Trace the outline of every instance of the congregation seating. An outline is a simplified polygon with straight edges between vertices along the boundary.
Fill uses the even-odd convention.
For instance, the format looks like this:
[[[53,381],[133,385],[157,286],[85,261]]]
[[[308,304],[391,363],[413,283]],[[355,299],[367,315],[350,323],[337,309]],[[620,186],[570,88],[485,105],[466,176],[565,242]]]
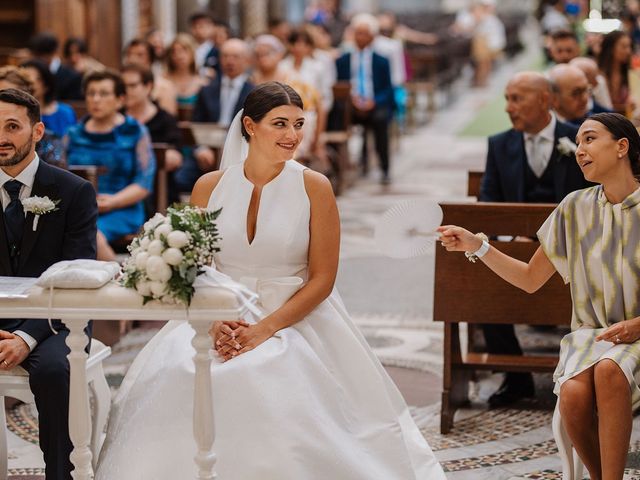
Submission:
[[[571,300],[568,288],[557,274],[535,294],[528,294],[512,286],[494,274],[480,262],[470,263],[464,255],[446,252],[443,248],[436,248],[433,320],[444,324],[444,355],[443,386],[440,431],[447,434],[452,428],[456,409],[468,403],[468,382],[473,371],[480,370],[515,372],[552,372],[557,364],[558,356],[525,355],[518,356],[490,354],[469,350],[463,351],[460,339],[460,324],[498,323],[536,325],[557,325],[568,326],[571,318]],[[534,238],[537,230],[554,209],[556,205],[542,204],[475,203],[441,203],[444,214],[443,225],[456,224],[475,232],[482,231],[490,237],[501,235],[519,235]],[[492,241],[492,245],[509,255],[527,262],[539,246],[538,242],[514,242]]]

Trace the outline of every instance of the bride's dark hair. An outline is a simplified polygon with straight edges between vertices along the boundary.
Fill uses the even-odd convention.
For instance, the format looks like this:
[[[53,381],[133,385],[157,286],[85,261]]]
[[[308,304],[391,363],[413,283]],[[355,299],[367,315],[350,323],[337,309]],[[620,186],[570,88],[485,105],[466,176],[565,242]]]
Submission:
[[[249,93],[244,103],[242,119],[247,116],[257,123],[261,121],[269,111],[280,106],[287,105],[295,105],[303,110],[303,103],[299,94],[290,86],[281,82],[271,81],[258,86]],[[250,137],[242,122],[242,135],[248,142]]]

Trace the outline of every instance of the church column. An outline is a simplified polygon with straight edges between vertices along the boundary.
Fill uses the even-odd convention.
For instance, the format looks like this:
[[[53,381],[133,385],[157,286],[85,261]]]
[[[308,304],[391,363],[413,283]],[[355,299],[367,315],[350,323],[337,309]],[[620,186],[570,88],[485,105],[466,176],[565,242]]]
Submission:
[[[245,37],[254,36],[267,31],[268,23],[268,0],[241,0],[240,5],[242,20],[242,36]]]

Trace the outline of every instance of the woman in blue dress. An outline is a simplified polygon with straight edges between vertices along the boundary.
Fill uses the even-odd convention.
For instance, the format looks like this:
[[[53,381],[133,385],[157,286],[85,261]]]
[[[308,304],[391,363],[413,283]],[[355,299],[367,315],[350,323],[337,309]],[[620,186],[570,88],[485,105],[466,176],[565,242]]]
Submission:
[[[69,165],[96,165],[107,170],[98,178],[98,206],[100,214],[98,220],[98,258],[102,260],[112,260],[116,257],[109,243],[129,234],[135,234],[145,221],[144,200],[152,190],[156,167],[150,139],[147,129],[132,118],[119,113],[124,101],[125,87],[123,80],[118,73],[107,70],[90,73],[85,79],[84,87],[88,116],[80,123],[68,130],[67,137],[67,158]]]

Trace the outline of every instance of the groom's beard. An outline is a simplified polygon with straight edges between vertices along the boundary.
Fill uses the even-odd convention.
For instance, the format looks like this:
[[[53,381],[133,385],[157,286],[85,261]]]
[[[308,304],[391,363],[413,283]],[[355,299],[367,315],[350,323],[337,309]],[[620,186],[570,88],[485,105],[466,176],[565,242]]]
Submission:
[[[15,151],[14,155],[8,158],[4,158],[0,155],[0,167],[9,167],[14,166],[18,164],[26,158],[30,153],[32,149],[33,144],[33,140],[31,136],[30,136],[28,141],[19,147],[17,147],[13,144],[9,142],[4,143],[0,144],[0,149],[3,148],[12,147]]]

